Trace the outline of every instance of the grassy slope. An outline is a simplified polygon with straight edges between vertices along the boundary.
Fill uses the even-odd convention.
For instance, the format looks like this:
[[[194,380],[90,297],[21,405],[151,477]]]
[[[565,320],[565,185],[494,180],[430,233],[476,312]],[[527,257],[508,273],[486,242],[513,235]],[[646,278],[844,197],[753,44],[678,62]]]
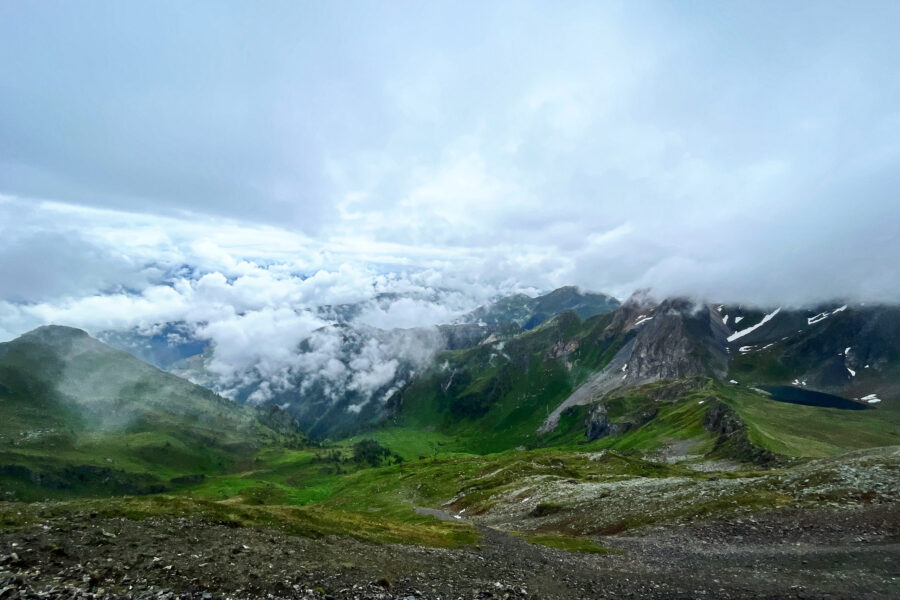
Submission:
[[[775,401],[765,395],[744,387],[717,384],[724,399],[737,410],[748,426],[750,439],[754,443],[777,453],[799,457],[813,457],[834,456],[851,450],[900,444],[900,408],[893,402],[871,410],[855,411],[798,405]]]
[[[732,388],[717,389],[720,384],[709,382],[674,403],[661,402],[657,420],[618,438],[606,438],[587,445],[474,455],[455,452],[466,440],[437,436],[442,445],[420,431],[398,428],[381,432],[383,440],[394,439],[396,447],[416,454],[425,443],[434,452],[426,458],[378,468],[363,468],[349,460],[350,448],[261,449],[243,472],[212,475],[176,495],[96,501],[77,501],[28,507],[22,517],[22,504],[0,506],[0,516],[9,523],[38,522],[42,513],[92,512],[138,517],[161,515],[191,515],[248,526],[274,526],[303,536],[348,535],[378,543],[400,542],[452,547],[477,541],[477,532],[465,523],[441,521],[414,513],[415,506],[440,508],[450,501],[455,511],[465,508],[468,514],[482,514],[507,501],[516,504],[542,482],[585,485],[626,480],[695,481],[701,484],[710,474],[696,473],[680,465],[668,465],[645,460],[633,450],[654,450],[675,436],[695,439],[705,410],[699,399],[716,392],[744,414],[769,413],[772,401],[747,390]],[[602,551],[601,547],[585,546],[571,539],[570,524],[577,523],[576,531],[617,531],[650,523],[791,503],[790,494],[752,484],[757,472],[717,473],[720,478],[738,478],[749,482],[724,497],[711,497],[695,503],[662,504],[649,511],[640,502],[617,514],[580,513],[578,501],[546,505],[545,512],[560,511],[558,523],[551,522],[534,533],[523,534],[529,541],[554,545],[574,551]],[[616,419],[647,403],[647,397],[629,395],[612,404],[610,414]],[[809,408],[784,404],[787,411]],[[755,429],[766,430],[760,419]],[[612,448],[602,455],[594,451]]]
[[[352,438],[349,443],[365,437],[376,439],[411,461],[428,457],[477,455],[510,450],[523,442],[532,447],[548,447],[584,451],[606,449],[652,453],[677,440],[692,440],[691,454],[702,454],[712,449],[716,437],[704,429],[703,420],[710,401],[719,400],[732,406],[748,426],[749,441],[770,451],[792,457],[813,458],[836,455],[852,450],[883,446],[900,445],[900,411],[892,402],[864,412],[795,405],[776,401],[750,388],[705,380],[702,385],[679,396],[676,401],[655,399],[659,391],[670,384],[664,382],[647,385],[606,399],[610,421],[627,421],[631,415],[651,407],[657,410],[656,416],[649,422],[622,435],[605,437],[587,444],[584,433],[588,407],[576,407],[564,414],[557,431],[546,436],[533,434],[541,417],[523,418],[518,425],[496,434],[477,420],[439,429],[411,425],[405,420],[402,424],[379,428],[365,435]],[[420,412],[422,420],[434,405]]]
[[[442,353],[434,362],[438,366],[415,381],[400,394],[398,412],[390,422],[371,434],[388,443],[403,431],[400,453],[406,450],[409,456],[426,456],[434,453],[436,448],[483,454],[521,446],[533,447],[574,443],[579,434],[571,427],[579,427],[583,419],[565,419],[554,435],[539,437],[535,432],[545,417],[594,371],[609,361],[621,343],[620,339],[600,340],[599,334],[610,320],[609,315],[597,316],[583,322],[573,313],[567,312],[533,330],[503,344],[486,344],[466,350]],[[552,357],[547,354],[558,345],[577,344],[577,348],[563,356]]]
[[[20,498],[62,497],[116,493],[139,493],[170,487],[169,479],[188,474],[211,474],[242,468],[262,445],[301,442],[300,438],[280,433],[262,424],[251,409],[240,407],[186,381],[160,371],[123,352],[116,351],[75,330],[54,328],[2,345],[0,349],[0,480],[5,490]]]

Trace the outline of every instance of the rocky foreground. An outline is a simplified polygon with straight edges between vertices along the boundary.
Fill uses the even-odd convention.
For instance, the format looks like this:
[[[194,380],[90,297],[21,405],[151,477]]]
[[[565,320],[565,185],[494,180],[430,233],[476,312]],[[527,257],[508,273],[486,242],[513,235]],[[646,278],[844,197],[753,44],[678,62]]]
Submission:
[[[505,532],[484,527],[480,545],[453,550],[397,545],[374,545],[346,538],[311,539],[287,535],[276,529],[241,528],[185,518],[115,519],[59,519],[0,533],[0,600],[32,598],[260,598],[371,599],[460,598],[852,598],[891,599],[900,597],[900,512],[894,502],[841,509],[778,509],[738,518],[672,528],[647,529],[597,539],[611,552],[603,554],[572,553],[531,544]]]

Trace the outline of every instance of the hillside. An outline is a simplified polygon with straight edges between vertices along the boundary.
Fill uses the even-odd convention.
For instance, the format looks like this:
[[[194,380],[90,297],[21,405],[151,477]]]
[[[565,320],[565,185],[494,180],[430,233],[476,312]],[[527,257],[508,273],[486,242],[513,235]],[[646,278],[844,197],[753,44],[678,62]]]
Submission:
[[[182,476],[200,476],[232,469],[266,444],[296,445],[304,441],[291,420],[275,411],[260,411],[235,405],[206,389],[159,370],[122,351],[115,350],[74,328],[47,325],[0,346],[0,469],[6,490],[18,496],[82,493],[134,493],[169,489]]]
[[[833,393],[849,398],[880,400],[900,397],[900,307],[877,305],[822,305],[808,310],[770,310],[764,313],[725,306],[719,312],[730,319],[732,332],[728,338],[731,357],[730,377],[750,383],[790,385]]]
[[[253,365],[227,379],[214,367],[216,347],[184,323],[167,323],[148,328],[121,332],[105,331],[97,334],[104,342],[134,355],[160,368],[205,386],[238,402],[282,407],[298,420],[305,433],[316,439],[339,438],[385,419],[385,401],[396,391],[409,383],[432,364],[435,353],[444,350],[464,350],[486,342],[504,340],[531,329],[566,311],[573,311],[583,319],[613,311],[620,303],[608,295],[583,292],[570,285],[536,297],[521,295],[504,298],[461,317],[454,322],[431,327],[381,329],[354,320],[372,306],[365,303],[320,307],[316,315],[328,323],[282,353],[287,359],[281,369]],[[392,302],[415,299],[395,294],[381,294],[376,301],[387,310]]]
[[[765,452],[791,457],[829,456],[849,450],[900,443],[900,399],[888,389],[884,402],[849,401],[845,408],[791,403],[778,388],[772,394],[755,386],[782,380],[728,379],[740,369],[753,368],[760,353],[733,352],[728,337],[733,335],[717,308],[674,298],[658,303],[634,297],[614,312],[584,320],[569,311],[520,336],[437,355],[432,366],[390,399],[391,418],[371,433],[381,439],[422,454],[434,453],[434,445],[417,432],[430,431],[426,438],[440,435],[445,449],[483,453],[526,447],[591,445],[656,452],[679,440],[692,440],[688,449],[696,456],[711,454],[764,463],[772,459]],[[741,439],[722,446],[721,432],[709,423],[723,418],[707,415],[712,406],[729,406],[728,417],[741,432]],[[888,335],[886,342],[873,341],[883,355],[878,371],[889,382],[898,362],[891,352],[898,346]],[[798,354],[813,362],[806,337],[795,340]],[[833,345],[846,339],[825,329],[818,331],[820,341],[833,334]],[[811,396],[812,384],[797,391]],[[861,348],[873,347],[861,341]]]

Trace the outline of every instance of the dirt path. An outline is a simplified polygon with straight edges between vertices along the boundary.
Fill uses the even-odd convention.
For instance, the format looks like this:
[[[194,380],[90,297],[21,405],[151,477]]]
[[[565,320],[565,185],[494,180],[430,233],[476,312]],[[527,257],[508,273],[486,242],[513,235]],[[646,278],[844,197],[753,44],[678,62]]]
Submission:
[[[71,521],[63,519],[0,534],[0,598],[76,597],[211,598],[506,598],[896,598],[900,593],[900,517],[894,504],[839,511],[775,511],[746,518],[599,540],[622,554],[573,554],[530,544],[505,532],[483,528],[480,546],[450,550],[397,545],[378,546],[344,538],[311,539],[288,536],[277,530],[236,528],[186,519]]]

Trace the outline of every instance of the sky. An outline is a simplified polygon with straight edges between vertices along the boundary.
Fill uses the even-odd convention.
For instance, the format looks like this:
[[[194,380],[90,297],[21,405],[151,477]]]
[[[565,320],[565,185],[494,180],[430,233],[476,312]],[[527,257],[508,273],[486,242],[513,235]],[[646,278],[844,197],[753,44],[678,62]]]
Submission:
[[[235,349],[276,339],[288,349],[325,323],[319,307],[364,302],[358,323],[381,328],[424,326],[447,322],[489,299],[516,291],[534,294],[568,284],[625,298],[636,289],[763,305],[799,305],[837,298],[895,303],[900,296],[900,85],[900,2],[140,2],[0,2],[0,339],[6,340],[43,323],[73,324],[93,332],[187,321],[215,343],[222,358]]]

